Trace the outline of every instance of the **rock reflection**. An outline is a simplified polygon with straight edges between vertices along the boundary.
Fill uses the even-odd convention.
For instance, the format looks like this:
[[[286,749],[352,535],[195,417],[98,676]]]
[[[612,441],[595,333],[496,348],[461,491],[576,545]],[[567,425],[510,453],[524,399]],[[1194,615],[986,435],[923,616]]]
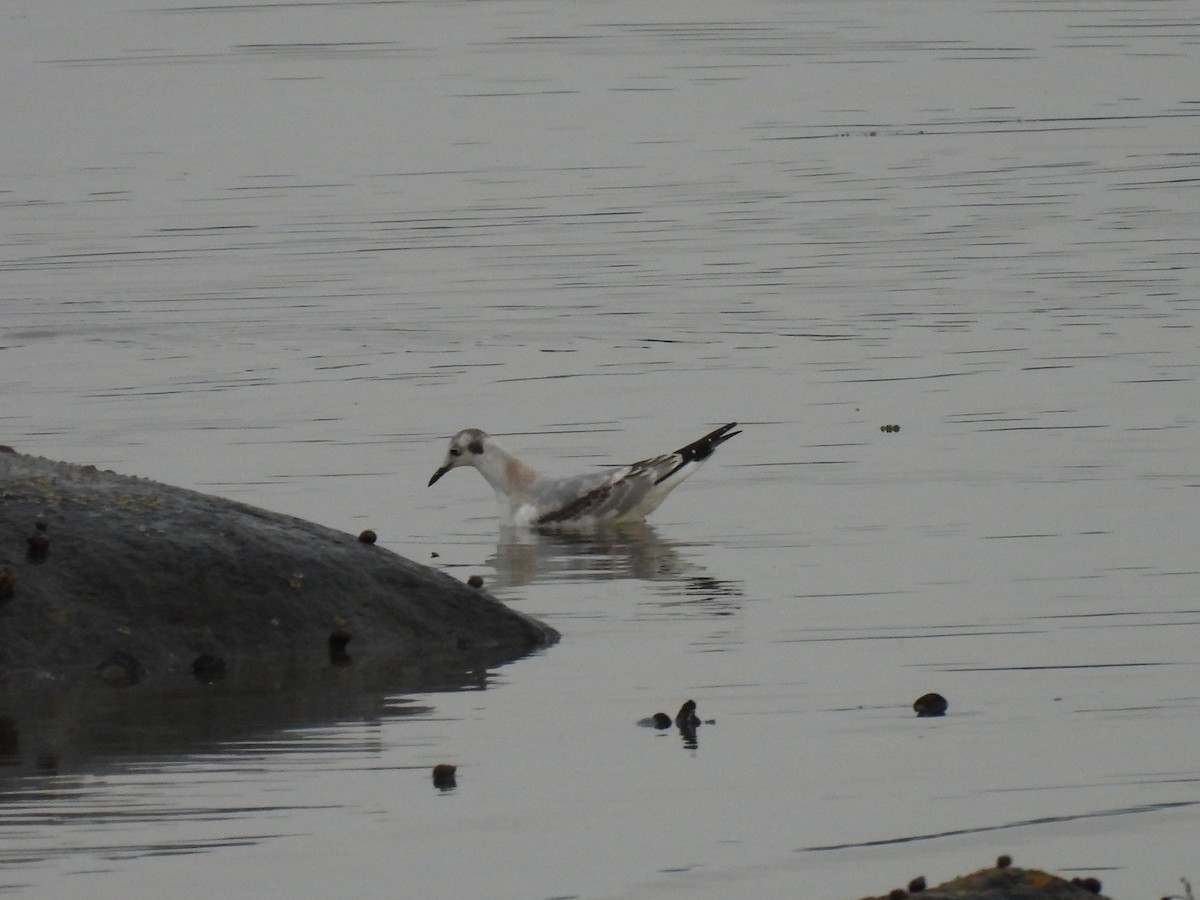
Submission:
[[[35,774],[94,772],[131,758],[150,759],[213,750],[229,742],[266,736],[338,722],[378,722],[388,718],[430,712],[428,704],[398,702],[403,694],[486,689],[496,667],[513,661],[512,653],[490,648],[401,653],[381,647],[378,652],[358,654],[352,662],[296,660],[269,665],[239,657],[222,662],[222,676],[207,681],[196,676],[191,665],[148,682],[116,689],[88,672],[75,679],[44,679],[14,675],[0,680],[0,801],[16,780]]]
[[[571,581],[631,579],[659,583],[670,587],[669,593],[693,600],[702,597],[722,607],[736,607],[730,599],[742,596],[741,585],[712,576],[684,551],[697,545],[670,541],[660,537],[653,527],[644,523],[629,524],[583,532],[536,532],[502,527],[495,556],[487,562],[495,567],[498,586],[502,588],[518,587],[538,581]]]

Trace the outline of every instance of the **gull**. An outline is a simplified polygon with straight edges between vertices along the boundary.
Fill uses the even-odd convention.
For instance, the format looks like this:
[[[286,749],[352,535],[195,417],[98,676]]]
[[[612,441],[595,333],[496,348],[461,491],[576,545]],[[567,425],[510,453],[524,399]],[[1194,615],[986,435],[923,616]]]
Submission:
[[[430,478],[429,487],[454,467],[469,466],[476,468],[492,487],[499,502],[502,525],[522,527],[579,527],[640,521],[658,507],[673,489],[695,471],[725,441],[738,434],[735,423],[728,423],[678,450],[615,468],[560,478],[543,475],[503,448],[492,436],[477,428],[462,429],[453,437],[442,465]]]

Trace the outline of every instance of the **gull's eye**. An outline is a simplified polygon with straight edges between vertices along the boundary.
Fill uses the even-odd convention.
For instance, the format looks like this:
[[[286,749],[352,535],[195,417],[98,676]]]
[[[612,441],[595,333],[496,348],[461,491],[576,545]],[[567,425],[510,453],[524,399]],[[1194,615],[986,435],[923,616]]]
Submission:
[[[456,457],[460,456],[463,450],[459,447],[455,446],[450,448],[449,452],[451,456]]]

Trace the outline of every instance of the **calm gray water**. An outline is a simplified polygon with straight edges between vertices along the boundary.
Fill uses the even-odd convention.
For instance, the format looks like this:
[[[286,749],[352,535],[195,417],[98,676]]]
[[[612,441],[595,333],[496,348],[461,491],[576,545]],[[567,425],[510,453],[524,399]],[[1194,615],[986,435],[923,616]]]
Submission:
[[[1096,874],[1113,897],[1159,897],[1200,876],[1200,548],[1197,543],[1200,202],[1200,8],[1188,0],[1045,3],[1037,0],[586,3],[579,0],[200,4],[10,0],[1,13],[0,443],[193,487],[355,531],[371,526],[388,547],[461,575],[482,574],[505,601],[560,628],[562,644],[485,676],[484,690],[350,698],[283,727],[208,696],[179,703],[175,726],[195,707],[228,726],[171,753],[139,719],[78,757],[48,709],[45,771],[8,776],[0,809],[0,892],[19,897],[705,898],[850,897],[974,869],[1007,851],[1021,864]],[[475,424],[553,472],[627,460],[674,448],[735,418],[745,428],[641,530],[591,540],[500,535],[490,489],[471,471],[425,486],[452,432]],[[633,723],[692,697],[705,719],[696,747]],[[909,704],[927,690],[950,698],[945,719],[917,720]],[[456,791],[434,790],[428,769],[440,761],[460,766]]]

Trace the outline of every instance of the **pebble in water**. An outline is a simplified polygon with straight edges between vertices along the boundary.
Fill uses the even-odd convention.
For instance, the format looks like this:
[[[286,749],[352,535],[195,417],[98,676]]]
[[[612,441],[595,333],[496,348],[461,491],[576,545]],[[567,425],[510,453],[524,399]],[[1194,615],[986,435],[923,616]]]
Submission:
[[[914,703],[913,707],[919,717],[935,717],[944,716],[948,707],[948,703],[942,695],[935,693],[927,693],[918,698]]]
[[[456,766],[442,763],[434,766],[432,772],[433,785],[441,790],[449,790],[456,787]]]

